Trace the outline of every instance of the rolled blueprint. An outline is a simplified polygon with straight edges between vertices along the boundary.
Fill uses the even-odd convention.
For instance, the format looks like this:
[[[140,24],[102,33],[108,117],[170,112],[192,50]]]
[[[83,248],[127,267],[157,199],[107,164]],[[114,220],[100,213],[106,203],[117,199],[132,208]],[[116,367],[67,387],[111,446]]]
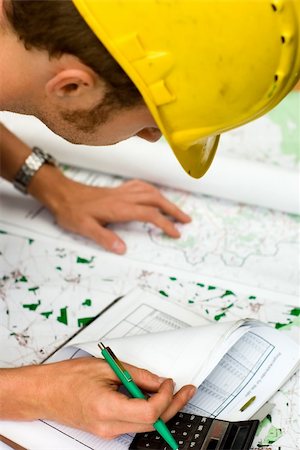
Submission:
[[[268,143],[268,139],[280,139],[263,124],[263,128],[250,124],[228,133],[222,136],[218,151],[210,169],[204,177],[197,180],[188,176],[180,166],[168,145],[163,139],[154,144],[135,137],[113,146],[97,147],[70,144],[50,131],[47,127],[35,118],[11,113],[0,113],[0,120],[12,131],[31,146],[36,145],[57,157],[59,161],[68,164],[128,178],[139,178],[158,184],[235,201],[274,209],[293,214],[300,214],[299,171],[297,167],[282,166],[240,156],[237,152],[229,152],[230,147],[234,146],[242,149],[246,146],[249,154],[256,153],[258,144],[261,148]],[[261,143],[263,133],[266,144]]]

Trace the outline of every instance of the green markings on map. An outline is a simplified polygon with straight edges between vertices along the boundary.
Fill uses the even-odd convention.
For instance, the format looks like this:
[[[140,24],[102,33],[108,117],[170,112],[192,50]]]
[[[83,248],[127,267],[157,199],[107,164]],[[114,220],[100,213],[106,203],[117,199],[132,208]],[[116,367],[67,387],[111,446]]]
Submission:
[[[6,231],[2,230],[0,230],[0,234],[8,234]]]
[[[219,321],[221,318],[226,316],[226,313],[224,312],[221,313],[216,315],[215,314],[214,319],[215,321]]]
[[[226,290],[225,293],[220,297],[223,298],[230,295],[236,296],[236,294],[230,290]]]
[[[300,308],[296,307],[297,308],[293,308],[290,312],[291,315],[298,317],[300,314]]]
[[[220,308],[223,310],[221,311],[225,311],[233,307],[234,305],[234,303],[229,304],[228,306]]]
[[[39,313],[47,319],[49,318],[49,316],[53,314],[53,311],[49,311],[45,312]]]
[[[208,290],[215,290],[216,288],[216,286],[209,285],[208,288]]]
[[[57,316],[57,321],[66,325],[68,325],[67,311],[67,307],[65,307],[60,309],[60,316]]]
[[[229,305],[221,308],[221,310],[222,312],[214,316],[214,320],[217,321],[219,321],[221,318],[226,316],[226,311],[233,307],[234,305],[234,303],[230,303]],[[223,297],[222,295],[221,299]],[[228,292],[230,292],[229,290]],[[235,295],[234,293],[233,295]]]
[[[291,309],[289,313],[290,317],[291,316],[293,317],[287,319],[287,323],[281,323],[279,322],[275,323],[275,328],[278,329],[282,329],[287,330],[293,327],[300,327],[300,308],[296,307],[292,309]]]
[[[29,238],[28,240],[28,244],[31,245],[34,241],[34,239]]]
[[[91,306],[92,304],[92,300],[90,299],[86,299],[83,303],[82,301],[82,305],[85,306]]]
[[[78,323],[78,327],[83,327],[89,324],[94,318],[95,317],[85,317],[83,318],[79,318],[77,322]]]
[[[257,445],[259,448],[271,445],[277,441],[283,434],[281,429],[274,426],[271,423],[272,420],[270,415],[267,415],[265,419],[262,421],[260,423],[257,430],[257,435],[259,435],[264,428],[270,425],[272,425],[271,426],[268,431],[266,436],[262,439],[261,439]]]
[[[269,414],[261,421],[260,422],[258,426],[256,434],[259,435],[264,428],[270,424],[271,424],[272,419],[270,414]]]
[[[283,329],[287,330],[291,328],[297,326],[295,327],[300,327],[300,317],[296,317],[295,320],[288,319],[288,322],[286,323],[281,323],[277,322],[275,325],[275,328],[278,329]]]
[[[193,304],[194,302],[194,300],[188,300],[189,305],[190,304]]]
[[[95,257],[93,256],[89,259],[83,258],[79,256],[77,256],[76,262],[79,264],[89,264],[93,262]]]
[[[159,292],[162,296],[166,297],[170,297],[169,296],[164,290],[160,290]]]
[[[36,291],[40,288],[38,286],[34,286],[36,287],[28,288],[28,291],[35,293],[36,293]]]
[[[28,280],[26,276],[24,275],[23,275],[19,278],[15,279],[15,283],[22,282],[28,282]]]
[[[40,301],[39,299],[37,303],[25,304],[21,305],[24,307],[22,308],[25,308],[31,311],[35,311],[41,303],[41,299]]]
[[[60,266],[56,266],[56,270],[61,271],[62,271],[62,267]]]
[[[299,102],[300,94],[297,92],[291,92],[281,103],[279,107],[275,108],[268,114],[273,122],[279,125],[282,132],[282,154],[289,154],[294,156],[296,161],[300,161],[299,133]]]
[[[252,295],[247,298],[250,300],[255,300],[256,298],[257,297]]]
[[[186,249],[188,249],[193,247],[197,242],[196,238],[192,236],[188,236],[185,240],[181,239],[178,244],[178,246],[182,249],[188,248]],[[168,239],[170,239],[169,236],[164,236]]]
[[[298,224],[300,221],[300,216],[299,214],[295,214],[290,213],[286,214],[293,220],[297,222]]]
[[[196,285],[201,287],[205,287],[205,284],[201,283],[196,283]]]
[[[178,279],[175,277],[170,277],[168,278],[172,281],[176,281]]]

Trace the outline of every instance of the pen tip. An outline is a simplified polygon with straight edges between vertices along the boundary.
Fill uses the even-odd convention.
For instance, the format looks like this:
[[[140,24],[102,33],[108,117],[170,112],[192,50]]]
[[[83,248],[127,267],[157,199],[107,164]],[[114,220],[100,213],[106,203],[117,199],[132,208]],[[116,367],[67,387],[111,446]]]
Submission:
[[[103,343],[101,341],[100,343],[99,341],[98,346],[101,350],[105,349],[105,347]]]

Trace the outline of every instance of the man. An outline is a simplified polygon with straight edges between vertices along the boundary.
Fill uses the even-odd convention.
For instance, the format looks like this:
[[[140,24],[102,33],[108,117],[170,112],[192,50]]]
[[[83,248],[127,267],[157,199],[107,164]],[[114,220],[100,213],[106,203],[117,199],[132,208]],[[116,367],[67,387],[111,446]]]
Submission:
[[[283,10],[275,2],[235,2],[233,11],[225,2],[148,1],[143,2],[75,0],[73,5],[70,1],[1,1],[1,61],[6,62],[1,74],[1,109],[35,115],[54,131],[72,142],[95,145],[110,144],[134,135],[155,141],[160,135],[158,126],[168,140],[184,169],[194,177],[203,175],[212,161],[218,142],[218,134],[261,115],[277,103],[295,84],[299,75],[299,10],[294,2],[286,1]],[[122,433],[148,430],[159,415],[166,420],[176,413],[195,393],[195,386],[186,386],[173,396],[173,383],[137,368],[128,367],[136,382],[147,391],[157,392],[147,401],[127,398],[117,392],[118,382],[104,362],[84,359],[36,367],[0,370],[0,392],[1,418],[30,420],[42,417],[59,421],[108,438]],[[90,237],[109,250],[123,254],[125,243],[101,225],[118,220],[139,220],[152,222],[171,236],[177,237],[178,233],[165,213],[182,222],[190,219],[147,184],[133,181],[114,190],[85,187],[66,179],[52,164],[41,164],[48,157],[35,153],[39,168],[26,176],[28,148],[3,128],[2,133],[2,166],[3,176],[44,203],[54,214],[62,226]],[[263,31],[257,29],[257,20],[264,24]]]
[[[49,14],[46,20],[45,2],[1,2],[0,17],[0,28],[1,81],[0,101],[1,109],[35,115],[45,122],[54,131],[72,141],[97,145],[110,144],[136,134],[148,140],[155,141],[161,134],[137,90],[84,23],[70,1],[49,2]],[[194,393],[194,387],[189,385],[173,396],[173,383],[171,379],[163,380],[148,371],[128,366],[138,385],[149,392],[158,392],[148,402],[141,400],[130,400],[116,391],[120,383],[105,362],[86,359],[42,366],[0,370],[0,415],[2,419],[32,420],[43,417],[74,426],[107,438],[130,431],[135,432],[149,429],[159,415],[167,420],[180,409]],[[183,223],[190,221],[189,217],[161,195],[158,190],[146,183],[135,180],[113,189],[84,186],[66,178],[57,167],[45,163],[30,180],[27,191],[47,206],[54,214],[58,223],[68,229],[91,238],[108,250],[121,254],[125,252],[125,243],[112,231],[104,227],[106,223],[135,220],[152,222],[172,237],[178,237],[179,233],[167,215]],[[11,182],[32,150],[1,125],[1,175]],[[61,54],[62,47],[49,57],[50,49],[46,49],[47,33],[56,35],[57,41],[62,39],[58,32],[68,35],[71,29],[80,34],[76,43],[74,34],[69,38],[70,52]],[[113,88],[98,75],[97,64],[102,70],[103,57],[106,61],[108,75],[114,74],[110,83],[122,85],[115,95]],[[18,29],[24,25],[33,36],[35,31],[40,30],[45,43],[33,45],[36,36],[25,37],[23,31]],[[87,46],[97,55],[72,56]],[[56,28],[48,28],[56,16]],[[65,24],[67,18],[71,23]],[[88,65],[81,60],[87,60]]]

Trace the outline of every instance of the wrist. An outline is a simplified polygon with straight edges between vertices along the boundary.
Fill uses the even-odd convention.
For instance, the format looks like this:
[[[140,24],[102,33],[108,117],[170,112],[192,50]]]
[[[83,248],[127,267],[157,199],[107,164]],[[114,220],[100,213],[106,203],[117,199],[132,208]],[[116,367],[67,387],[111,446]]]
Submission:
[[[47,207],[54,214],[59,208],[59,206],[65,202],[70,188],[69,185],[73,182],[65,176],[58,167],[52,166],[45,163],[34,176],[28,188],[28,193],[34,197]]]
[[[10,369],[0,369],[0,418],[6,420],[33,420],[47,416],[46,409],[49,386],[47,385],[46,366],[27,366],[25,367]]]
[[[28,188],[31,182],[34,177],[44,164],[48,164],[54,166],[58,166],[55,158],[38,147],[33,147],[33,149],[17,172],[13,180],[13,183],[16,189],[20,190],[21,192],[25,194],[28,192]]]

